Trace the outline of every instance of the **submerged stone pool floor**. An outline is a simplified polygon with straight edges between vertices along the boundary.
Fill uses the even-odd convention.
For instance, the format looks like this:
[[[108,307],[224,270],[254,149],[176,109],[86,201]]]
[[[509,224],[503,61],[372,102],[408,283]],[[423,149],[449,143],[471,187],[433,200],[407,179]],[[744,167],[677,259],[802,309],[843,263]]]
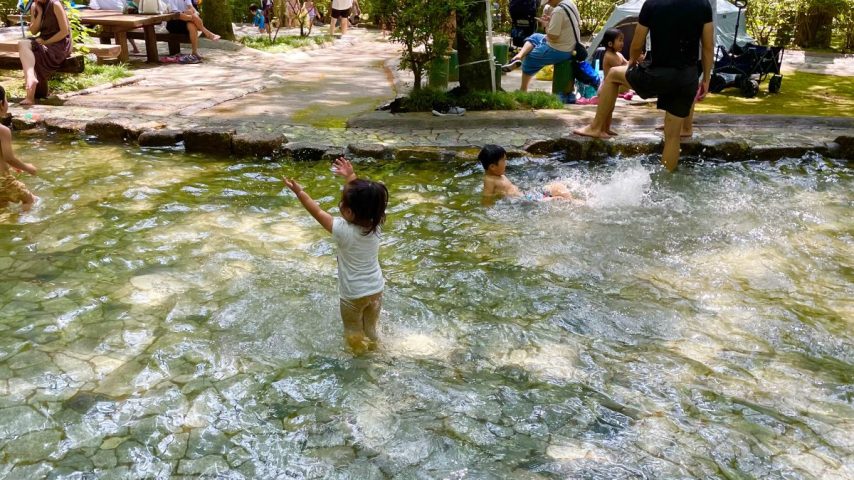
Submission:
[[[281,175],[299,178],[324,208],[335,209],[341,186],[325,162],[243,160],[39,135],[15,141],[16,153],[41,167],[40,177],[26,179],[43,200],[30,214],[0,214],[0,477],[6,478],[431,478],[609,479],[688,478],[848,479],[854,475],[852,388],[852,176],[851,164],[813,154],[764,162],[688,163],[675,174],[664,173],[653,156],[613,157],[597,162],[522,156],[509,160],[508,175],[526,191],[553,180],[563,181],[580,200],[571,204],[503,201],[489,207],[481,204],[482,169],[471,159],[450,159],[441,163],[357,158],[358,173],[387,183],[392,194],[381,259],[387,282],[379,351],[357,358],[344,349],[338,312],[334,249],[325,233],[280,183]]]

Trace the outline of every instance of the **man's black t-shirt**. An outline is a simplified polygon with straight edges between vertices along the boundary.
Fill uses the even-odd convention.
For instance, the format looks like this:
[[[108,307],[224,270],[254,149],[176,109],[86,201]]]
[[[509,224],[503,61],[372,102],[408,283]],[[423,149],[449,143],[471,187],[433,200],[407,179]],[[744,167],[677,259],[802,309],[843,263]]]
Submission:
[[[639,23],[650,30],[653,67],[679,67],[695,66],[699,58],[700,42],[704,25],[713,21],[712,9],[709,0],[647,0],[642,7],[639,16]]]

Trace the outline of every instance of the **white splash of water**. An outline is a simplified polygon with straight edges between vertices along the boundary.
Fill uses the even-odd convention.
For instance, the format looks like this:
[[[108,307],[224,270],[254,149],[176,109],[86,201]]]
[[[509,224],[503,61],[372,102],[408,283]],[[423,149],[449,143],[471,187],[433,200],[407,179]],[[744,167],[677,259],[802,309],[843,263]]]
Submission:
[[[587,179],[579,179],[579,185],[570,186],[571,190],[583,192],[587,204],[592,207],[599,208],[628,207],[640,206],[648,191],[652,181],[650,171],[638,164],[634,164],[625,168],[620,169],[612,173],[608,180],[598,181]]]

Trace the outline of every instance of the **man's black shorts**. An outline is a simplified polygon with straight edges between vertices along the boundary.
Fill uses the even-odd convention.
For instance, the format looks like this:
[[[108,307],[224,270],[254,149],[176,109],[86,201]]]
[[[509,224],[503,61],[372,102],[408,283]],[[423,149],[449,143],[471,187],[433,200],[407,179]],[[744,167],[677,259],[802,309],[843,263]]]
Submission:
[[[334,18],[349,18],[351,11],[351,9],[345,9],[341,10],[335,9],[331,9],[331,17]]]
[[[689,115],[699,86],[699,73],[696,66],[678,68],[635,65],[626,71],[626,77],[632,89],[643,98],[657,97],[657,108],[668,112],[677,117],[684,118]]]

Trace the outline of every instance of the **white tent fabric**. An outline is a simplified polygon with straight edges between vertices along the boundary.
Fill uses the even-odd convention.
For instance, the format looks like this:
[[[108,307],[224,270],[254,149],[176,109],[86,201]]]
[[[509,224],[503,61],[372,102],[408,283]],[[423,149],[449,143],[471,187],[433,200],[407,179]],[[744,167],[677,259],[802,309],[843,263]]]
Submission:
[[[738,20],[738,45],[756,42],[746,32],[746,15],[743,10],[739,22],[738,15],[739,9],[727,0],[711,0],[714,13],[714,20],[716,27],[716,45],[722,45],[727,49],[731,48]],[[636,24],[641,8],[646,0],[630,0],[625,3],[616,7],[603,28],[594,36],[589,49],[589,55],[593,54],[599,45],[606,30],[619,26]],[[628,51],[631,42],[631,38],[626,38],[625,51]],[[629,26],[629,31],[633,34],[634,28]]]

